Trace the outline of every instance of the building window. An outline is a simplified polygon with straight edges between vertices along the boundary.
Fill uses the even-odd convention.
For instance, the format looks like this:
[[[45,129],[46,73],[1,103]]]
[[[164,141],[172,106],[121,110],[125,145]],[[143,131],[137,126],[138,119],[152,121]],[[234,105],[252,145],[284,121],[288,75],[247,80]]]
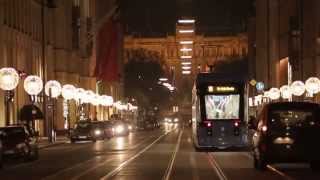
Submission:
[[[73,49],[79,49],[80,33],[80,28],[81,24],[80,17],[80,13],[79,0],[74,0],[74,4],[72,8],[72,45]]]

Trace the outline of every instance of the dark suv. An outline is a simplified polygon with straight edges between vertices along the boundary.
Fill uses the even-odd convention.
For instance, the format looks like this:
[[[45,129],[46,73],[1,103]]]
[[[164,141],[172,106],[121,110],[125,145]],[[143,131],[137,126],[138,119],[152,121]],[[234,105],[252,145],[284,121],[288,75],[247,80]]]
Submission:
[[[2,150],[2,154],[5,156],[17,156],[22,157],[26,160],[34,160],[38,159],[38,146],[36,141],[36,137],[24,126],[9,126],[7,127],[1,127],[0,130],[0,134],[3,147]]]
[[[82,120],[77,122],[74,129],[71,132],[70,139],[72,143],[77,142],[75,141],[90,140],[96,142],[97,139],[103,139],[104,137],[104,132],[102,124],[98,122],[96,123],[90,122],[92,121],[86,121]]]
[[[319,105],[314,103],[300,102],[278,102],[276,103],[271,103],[264,106],[255,122],[251,122],[252,127],[255,131],[253,138],[254,167],[261,170],[265,169],[267,164],[272,163],[305,162],[310,163],[312,169],[319,169],[320,161],[320,145],[317,139],[320,135],[320,113]]]

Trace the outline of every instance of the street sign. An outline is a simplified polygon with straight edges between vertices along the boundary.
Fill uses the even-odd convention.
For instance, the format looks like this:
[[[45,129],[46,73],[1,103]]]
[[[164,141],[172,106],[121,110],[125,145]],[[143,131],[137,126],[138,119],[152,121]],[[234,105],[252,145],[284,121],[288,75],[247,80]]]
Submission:
[[[255,86],[257,82],[255,79],[252,79],[249,83],[251,84],[249,85]]]
[[[262,82],[257,82],[256,85],[256,89],[259,91],[263,91],[265,87],[264,83]]]

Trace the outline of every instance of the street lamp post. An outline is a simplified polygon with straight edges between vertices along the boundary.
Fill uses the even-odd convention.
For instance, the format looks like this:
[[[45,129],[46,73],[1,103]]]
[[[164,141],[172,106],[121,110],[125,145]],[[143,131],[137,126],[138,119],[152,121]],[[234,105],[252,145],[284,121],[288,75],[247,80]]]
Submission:
[[[42,79],[38,76],[30,75],[24,81],[24,88],[27,93],[31,98],[32,105],[35,101],[35,97],[42,91],[43,87],[43,83]],[[30,119],[32,120],[32,128],[35,128],[35,124],[34,119]],[[26,122],[28,122],[27,124],[29,127],[29,121]]]
[[[55,138],[54,117],[54,101],[53,99],[58,97],[61,93],[61,85],[58,81],[54,80],[49,80],[45,85],[45,93],[49,98],[46,108],[47,108],[48,120],[48,124],[47,122],[48,128],[48,139],[50,143],[54,142],[55,140],[54,136]]]
[[[66,101],[67,106],[68,106],[67,110],[66,121],[68,132],[69,134],[70,130],[70,123],[71,125],[70,121],[69,108],[69,101],[74,98],[76,89],[75,86],[68,84],[67,84],[62,87],[62,95],[63,97]]]
[[[95,94],[94,93],[92,90],[87,90],[83,93],[82,102],[84,104],[86,104],[88,113],[88,117],[89,115],[91,110],[90,106],[91,100]]]
[[[111,96],[103,95],[101,96],[100,97],[100,102],[101,100],[100,104],[105,107],[107,108],[107,118],[109,121],[110,116],[109,107],[112,106],[113,102],[113,98]]]
[[[99,107],[100,103],[100,96],[97,94],[95,94],[91,99],[91,104],[96,107],[95,112],[95,117],[97,120],[97,108]]]
[[[85,98],[85,90],[82,88],[78,88],[75,90],[75,94],[74,98],[79,105],[78,109],[79,115],[79,120],[83,120],[84,119],[83,115],[84,117],[83,112],[83,104],[82,106],[83,101]]]
[[[5,92],[5,121],[6,125],[9,125],[10,123],[10,108],[9,106],[14,96],[14,92],[13,91],[17,86],[19,82],[19,75],[15,69],[13,68],[3,68],[1,69],[0,70],[0,89],[4,90]]]

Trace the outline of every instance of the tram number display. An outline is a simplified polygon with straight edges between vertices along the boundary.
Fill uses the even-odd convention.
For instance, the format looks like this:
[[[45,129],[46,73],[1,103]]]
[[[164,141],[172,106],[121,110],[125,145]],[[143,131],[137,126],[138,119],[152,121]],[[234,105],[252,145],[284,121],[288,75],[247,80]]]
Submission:
[[[237,90],[235,87],[231,86],[208,86],[207,91],[210,93],[229,93],[236,92]]]

